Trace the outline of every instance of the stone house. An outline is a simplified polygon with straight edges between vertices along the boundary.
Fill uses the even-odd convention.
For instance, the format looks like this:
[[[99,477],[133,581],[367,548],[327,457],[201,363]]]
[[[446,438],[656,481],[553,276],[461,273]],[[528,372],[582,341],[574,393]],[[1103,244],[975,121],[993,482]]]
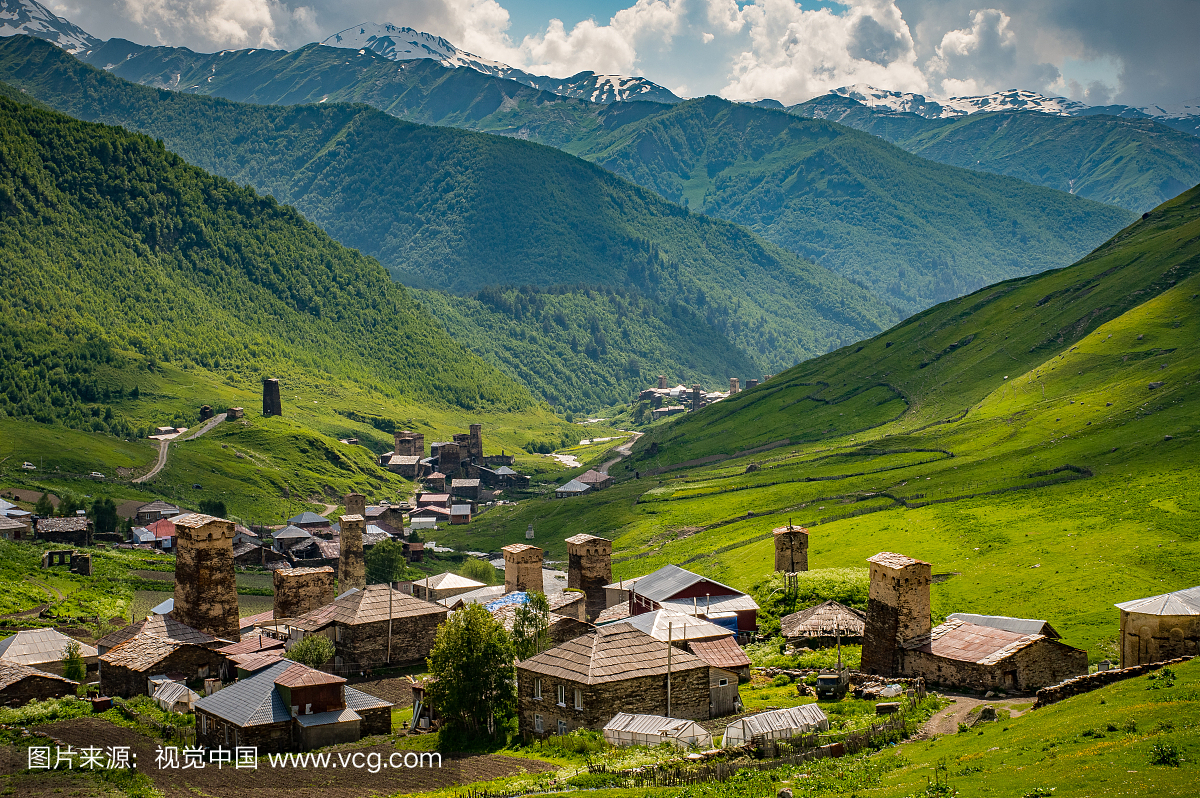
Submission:
[[[1163,661],[1184,656],[1193,656],[1200,652],[1200,586],[1162,595],[1130,601],[1114,605],[1120,610],[1120,663],[1122,668]]]
[[[449,493],[417,493],[416,496],[417,509],[433,506],[444,508],[448,510],[451,506],[452,498]]]
[[[179,643],[185,643],[215,649],[228,645],[231,641],[219,638],[180,622],[169,613],[165,614],[153,613],[147,617],[108,634],[98,640],[96,647],[101,656],[126,641],[140,634],[146,634]]]
[[[77,516],[44,518],[36,520],[37,539],[41,541],[83,547],[92,545],[93,525],[85,515],[75,515]]]
[[[150,677],[164,674],[178,681],[184,682],[220,677],[226,669],[227,660],[220,652],[198,645],[181,643],[141,633],[109,650],[99,658],[100,689],[102,694],[127,698],[139,695],[150,695]]]
[[[309,634],[323,634],[334,642],[336,653],[334,663],[338,665],[367,665],[412,663],[424,660],[432,648],[437,628],[446,618],[448,611],[444,606],[426,601],[393,589],[388,585],[369,585],[364,589],[346,593],[331,603],[292,620],[290,627],[289,648]]]
[[[476,501],[480,499],[481,487],[481,480],[477,478],[461,478],[452,480],[450,494],[455,497],[467,498]]]
[[[331,526],[330,520],[324,517],[310,511],[306,511],[286,521],[288,526],[294,526],[308,531],[313,533],[323,530],[328,530]]]
[[[552,611],[548,615],[548,638],[550,646],[556,646],[595,631],[595,627],[590,624],[573,617],[560,615]],[[493,617],[505,626],[507,630],[511,633],[515,625],[516,613],[520,603],[514,602],[502,604],[489,609]]]
[[[569,498],[585,494],[591,492],[592,487],[581,482],[575,479],[573,479],[562,485],[555,488],[555,498]]]
[[[75,694],[79,684],[57,675],[13,662],[0,661],[0,706],[11,707],[20,707],[33,700],[45,700]]]
[[[700,618],[671,610],[660,609],[654,612],[630,616],[616,623],[611,622],[598,627],[602,633],[623,622],[647,634],[664,643],[669,642],[676,647],[694,654],[714,668],[734,674],[740,679],[749,680],[752,661],[738,644],[732,632],[728,629]]]
[[[137,507],[133,521],[136,525],[145,526],[164,518],[170,518],[181,514],[181,509],[164,501],[159,500]]]
[[[599,491],[611,486],[614,481],[612,477],[594,470],[589,470],[584,473],[576,477],[575,480],[590,487],[594,491]]]
[[[31,527],[15,518],[11,518],[7,516],[0,515],[0,539],[13,541],[32,540],[34,537]]]
[[[232,749],[241,746],[256,746],[259,754],[306,750],[341,743],[356,742],[365,736],[390,733],[392,704],[346,686],[345,679],[287,660],[277,660],[195,703],[197,743],[208,748]]]
[[[22,630],[11,636],[0,641],[0,663],[18,664],[62,676],[64,668],[62,660],[65,647],[72,642],[78,642],[52,628]],[[95,647],[80,643],[80,654],[84,661],[88,672],[95,673],[98,667],[98,659],[99,653]]]
[[[618,713],[655,714],[684,719],[709,719],[712,715],[711,667],[700,658],[683,651],[670,651],[670,699],[668,703],[668,646],[624,623],[603,632],[583,635],[517,664],[519,729],[524,738],[566,733],[580,728],[600,730]]]

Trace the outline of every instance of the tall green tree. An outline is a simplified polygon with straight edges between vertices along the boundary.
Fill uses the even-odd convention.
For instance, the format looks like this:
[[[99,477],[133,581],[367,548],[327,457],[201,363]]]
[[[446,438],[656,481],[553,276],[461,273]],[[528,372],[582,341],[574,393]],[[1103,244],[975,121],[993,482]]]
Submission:
[[[365,555],[365,567],[368,584],[384,584],[408,579],[410,575],[408,564],[403,551],[403,543],[393,540],[383,540],[370,548]]]
[[[428,697],[451,732],[469,738],[495,735],[515,709],[516,696],[513,643],[508,631],[481,604],[469,604],[451,615],[438,629],[434,645],[427,661],[432,679],[427,690]]]
[[[72,639],[65,646],[62,653],[63,675],[68,679],[81,683],[86,677],[86,664],[81,652],[81,644],[77,641]]]
[[[89,513],[94,525],[95,534],[112,534],[116,533],[119,521],[116,505],[112,499],[107,497],[102,497],[94,500]]]
[[[286,658],[314,668],[320,667],[334,658],[336,652],[334,643],[329,638],[322,635],[307,635],[288,651]]]
[[[54,515],[54,506],[49,497],[48,493],[43,493],[36,503],[33,511],[36,516],[47,517]]]
[[[496,568],[486,561],[471,557],[464,562],[459,572],[460,575],[472,580],[480,582],[486,585],[490,585],[496,583]]]
[[[528,594],[528,601],[518,606],[515,613],[512,636],[516,655],[519,660],[534,656],[547,648],[549,643],[549,609],[548,600],[544,593],[533,592]]]
[[[223,500],[215,499],[210,499],[206,498],[201,500],[198,506],[201,513],[219,518],[223,518],[227,515],[226,506]]]

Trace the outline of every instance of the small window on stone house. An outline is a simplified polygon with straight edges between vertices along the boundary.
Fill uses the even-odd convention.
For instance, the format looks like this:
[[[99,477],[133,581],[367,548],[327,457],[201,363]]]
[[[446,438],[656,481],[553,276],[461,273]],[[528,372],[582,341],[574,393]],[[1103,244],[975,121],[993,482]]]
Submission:
[[[578,688],[574,690],[574,708],[577,710],[582,710],[582,691]]]
[[[542,714],[534,714],[534,720],[535,732],[540,733],[544,732],[544,722]]]
[[[209,666],[206,665],[198,668],[197,674],[198,678],[207,678],[209,674]]]
[[[728,679],[726,678],[720,678],[718,684],[719,687],[724,687],[728,686]]]
[[[568,723],[564,720],[560,719],[558,722],[558,734],[561,736],[568,734]]]
[[[560,706],[566,706],[566,686],[561,684],[557,686],[557,704]]]
[[[542,700],[542,680],[539,678],[534,678],[534,700]]]

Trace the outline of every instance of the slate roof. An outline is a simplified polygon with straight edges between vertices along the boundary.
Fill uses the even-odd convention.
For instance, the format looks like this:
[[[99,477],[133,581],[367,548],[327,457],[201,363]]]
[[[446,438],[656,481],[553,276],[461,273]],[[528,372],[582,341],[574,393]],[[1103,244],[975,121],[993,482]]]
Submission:
[[[699,618],[673,611],[660,609],[652,612],[643,613],[629,617],[626,621],[629,625],[663,642],[667,641],[669,632],[674,642],[731,637],[730,630]],[[609,630],[615,627],[604,627]]]
[[[53,629],[44,627],[43,629],[22,630],[11,636],[0,641],[0,660],[28,666],[61,661],[64,648],[73,639]],[[80,643],[80,653],[83,658],[96,657],[98,653],[96,648]]]
[[[108,665],[126,667],[138,672],[147,672],[153,670],[155,666],[184,644],[142,632],[121,643],[100,656],[101,662]]]
[[[1167,616],[1185,616],[1200,615],[1200,586],[1198,586],[1166,594],[1119,603],[1114,606],[1124,611],[1150,615]]]
[[[650,636],[626,624],[619,624],[607,630],[584,635],[519,663],[518,668],[535,673],[590,685],[616,682],[647,676],[666,674],[667,662],[666,645]],[[677,650],[672,653],[672,673],[710,667],[701,658],[686,652]]]
[[[495,474],[503,476],[516,475],[518,472],[509,467],[505,465],[503,465],[493,471]]]
[[[1061,638],[1060,634],[1045,620],[1015,618],[1004,616],[981,615],[969,613],[954,613],[948,616],[947,620],[959,620],[981,626],[987,626],[1021,634],[1040,634],[1052,638]]]
[[[583,483],[575,479],[573,479],[563,485],[555,488],[555,493],[572,493],[581,494],[591,490],[591,486]]]
[[[439,614],[444,617],[447,611],[444,606],[422,600],[403,592],[392,590],[389,585],[369,585],[363,590],[357,590],[344,594],[333,602],[292,620],[289,625],[307,632],[314,632],[334,622],[346,625],[355,625],[388,620],[389,592],[393,619],[399,619]]]
[[[550,611],[556,611],[578,602],[582,602],[586,600],[586,594],[579,592],[569,592],[565,591],[552,594],[546,594]]]
[[[627,600],[605,609],[595,618],[594,623],[598,626],[605,624],[611,623],[631,617]]]
[[[44,518],[37,520],[37,530],[39,534],[50,532],[73,532],[86,531],[88,524],[88,519],[84,516],[71,516],[67,517]]]
[[[996,628],[972,624],[957,620],[950,620],[934,629],[930,633],[902,643],[904,649],[922,651],[945,659],[986,665],[992,665],[1036,642],[1047,638],[1039,634],[1023,634]]]
[[[0,660],[0,690],[3,690],[29,677],[38,677],[61,681],[66,684],[77,686],[78,683],[52,673],[47,673],[19,663]]]
[[[181,622],[169,615],[153,615],[111,633],[97,641],[97,647],[113,648],[141,633],[149,634],[157,637],[182,643],[191,643],[204,646],[215,642],[219,639]]]
[[[586,533],[581,533],[565,539],[568,544],[581,545],[586,545],[594,541],[606,543],[611,543],[610,540]]]
[[[195,709],[202,710],[240,727],[268,724],[287,721],[291,718],[290,709],[285,706],[275,687],[275,678],[297,663],[287,660],[281,660],[196,702]]]
[[[175,515],[181,513],[180,508],[167,502],[161,500],[157,500],[138,507],[136,513],[163,512],[173,512]]]
[[[171,519],[174,524],[178,527],[183,527],[189,529],[197,529],[214,522],[229,523],[224,519],[201,513],[188,513]]]
[[[787,638],[810,637],[835,637],[840,629],[841,636],[852,637],[861,637],[865,631],[865,615],[836,601],[830,600],[782,618],[780,622],[782,635]]]
[[[13,530],[18,529],[25,530],[29,528],[26,525],[14,519],[4,515],[0,515],[0,530]]]
[[[611,477],[594,470],[589,470],[575,478],[576,481],[589,485],[601,483],[611,480]]]
[[[402,465],[406,465],[410,466],[415,465],[422,459],[418,456],[400,455],[393,454],[389,457],[388,464],[397,466]]]
[[[322,525],[327,525],[331,522],[326,518],[310,511],[306,511],[286,521],[290,525],[299,525],[303,524]]]
[[[640,578],[637,582],[634,592],[643,597],[655,602],[660,602],[670,599],[676,594],[697,584],[706,583],[726,589],[737,595],[744,595],[739,591],[674,565],[666,565],[654,572]]]
[[[731,634],[723,638],[689,641],[688,646],[689,650],[713,667],[734,671],[751,667],[751,661],[746,653],[737,643]]]
[[[481,480],[477,478],[471,479],[452,479],[452,487],[456,488],[461,487],[480,487],[481,483]]]

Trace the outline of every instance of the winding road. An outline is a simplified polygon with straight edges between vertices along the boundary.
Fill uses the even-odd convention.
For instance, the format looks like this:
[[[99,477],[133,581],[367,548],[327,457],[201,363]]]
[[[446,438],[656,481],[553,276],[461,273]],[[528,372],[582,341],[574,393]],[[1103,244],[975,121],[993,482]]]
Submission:
[[[168,456],[168,448],[172,440],[160,440],[158,456],[155,466],[144,475],[133,479],[132,484],[141,484],[150,480],[159,474],[166,465]],[[226,420],[227,413],[220,413],[211,418],[201,427],[183,440],[194,440],[209,431],[222,422]]]
[[[618,456],[605,462],[599,469],[600,473],[607,475],[610,468],[631,454],[632,448],[636,441],[645,433],[633,432],[630,440],[623,444],[612,449]]]

